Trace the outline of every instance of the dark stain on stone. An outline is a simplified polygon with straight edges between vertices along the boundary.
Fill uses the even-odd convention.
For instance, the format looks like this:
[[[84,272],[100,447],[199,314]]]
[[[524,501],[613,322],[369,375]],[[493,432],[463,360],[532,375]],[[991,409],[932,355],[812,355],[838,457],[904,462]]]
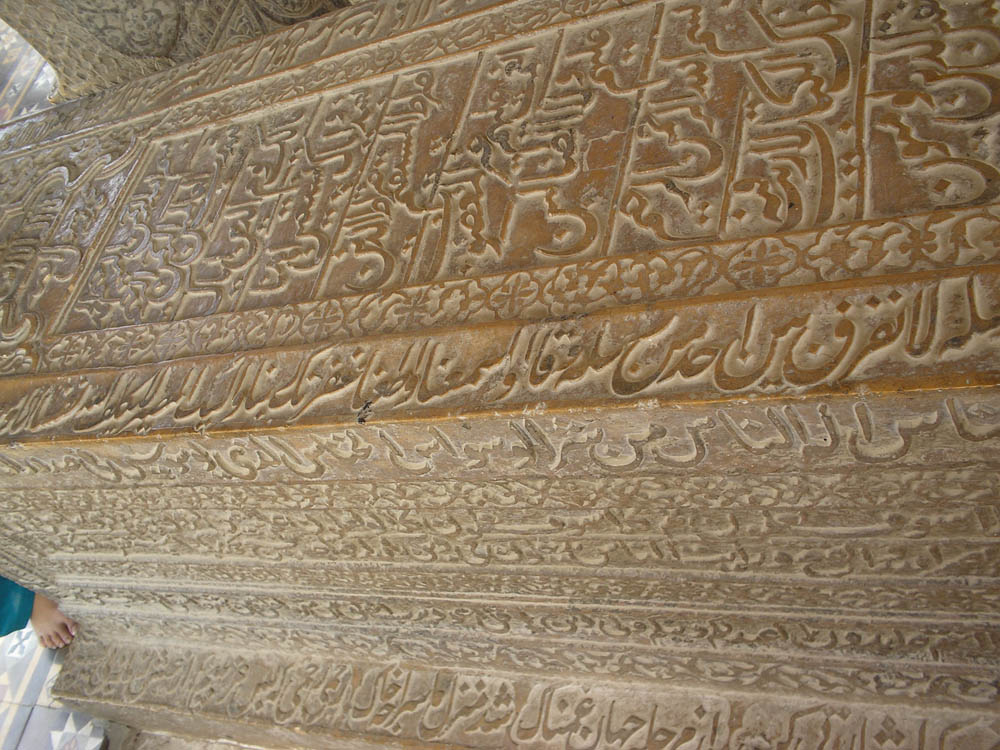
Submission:
[[[367,420],[372,413],[372,401],[368,399],[364,404],[360,411],[358,412],[357,419],[358,424],[365,424]]]

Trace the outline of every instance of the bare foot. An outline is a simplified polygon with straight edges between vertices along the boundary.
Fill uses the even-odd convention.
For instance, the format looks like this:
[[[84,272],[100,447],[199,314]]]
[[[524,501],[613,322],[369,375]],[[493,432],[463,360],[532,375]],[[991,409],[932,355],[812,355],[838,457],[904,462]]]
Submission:
[[[42,645],[49,648],[60,648],[70,643],[77,632],[77,623],[60,611],[56,602],[40,593],[36,593],[30,621]]]

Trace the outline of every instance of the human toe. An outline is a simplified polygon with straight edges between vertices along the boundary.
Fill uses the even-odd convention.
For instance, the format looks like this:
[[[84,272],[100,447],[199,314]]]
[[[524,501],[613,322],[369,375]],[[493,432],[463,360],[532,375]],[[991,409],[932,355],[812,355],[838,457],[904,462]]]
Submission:
[[[73,638],[73,635],[67,623],[59,623],[56,628],[57,637],[61,640],[61,645],[69,645]]]

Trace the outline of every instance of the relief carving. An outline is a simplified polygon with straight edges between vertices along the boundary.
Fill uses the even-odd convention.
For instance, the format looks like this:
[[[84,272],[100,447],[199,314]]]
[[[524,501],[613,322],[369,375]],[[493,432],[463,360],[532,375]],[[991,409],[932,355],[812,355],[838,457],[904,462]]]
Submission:
[[[69,99],[94,93],[257,37],[263,34],[347,5],[345,0],[136,0],[1,0],[0,16],[20,33],[57,71],[58,99]]]
[[[377,0],[311,18],[329,4],[304,0],[134,5],[162,16],[146,29],[94,2],[76,3],[81,29],[99,29],[111,68],[128,58],[150,67],[151,75],[0,127],[0,570],[57,596],[82,627],[56,692],[139,728],[278,747],[860,749],[991,750],[999,743],[1000,535],[1000,199],[998,14],[990,5],[862,0],[804,3],[661,0]],[[227,20],[206,25],[216,5]]]
[[[418,670],[399,665],[350,666],[327,661],[308,663],[273,656],[267,660],[233,654],[194,653],[188,662],[161,648],[150,654],[94,642],[85,647],[96,666],[73,673],[62,684],[111,697],[127,688],[131,705],[152,709],[164,706],[200,714],[244,717],[272,726],[299,727],[298,742],[316,743],[357,734],[470,747],[552,748],[581,747],[669,748],[683,738],[710,747],[761,747],[774,742],[821,749],[831,741],[848,746],[933,748],[988,747],[1000,734],[996,720],[957,713],[919,719],[887,705],[874,716],[862,707],[818,701],[791,700],[779,704],[757,703],[739,693],[711,696],[671,691],[625,692],[619,688],[560,683],[553,680],[533,684],[514,678],[448,670]],[[223,692],[199,690],[198,679],[206,670],[221,673],[230,689]],[[110,647],[112,662],[101,651]]]

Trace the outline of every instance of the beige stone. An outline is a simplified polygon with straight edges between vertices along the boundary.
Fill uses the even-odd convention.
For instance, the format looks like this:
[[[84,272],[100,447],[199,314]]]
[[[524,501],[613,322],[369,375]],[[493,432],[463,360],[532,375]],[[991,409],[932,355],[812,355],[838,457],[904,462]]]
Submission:
[[[680,0],[446,0],[357,5],[0,128],[0,569],[55,596],[82,625],[55,692],[98,714],[143,730],[140,748],[226,741],[270,748],[851,749],[988,750],[1000,743],[1000,514],[1000,202],[1000,44],[996,10],[987,3],[687,3]]]
[[[24,36],[56,69],[58,76],[57,99],[68,99],[93,93],[258,37],[266,33],[347,5],[347,0],[0,0],[0,17]]]

